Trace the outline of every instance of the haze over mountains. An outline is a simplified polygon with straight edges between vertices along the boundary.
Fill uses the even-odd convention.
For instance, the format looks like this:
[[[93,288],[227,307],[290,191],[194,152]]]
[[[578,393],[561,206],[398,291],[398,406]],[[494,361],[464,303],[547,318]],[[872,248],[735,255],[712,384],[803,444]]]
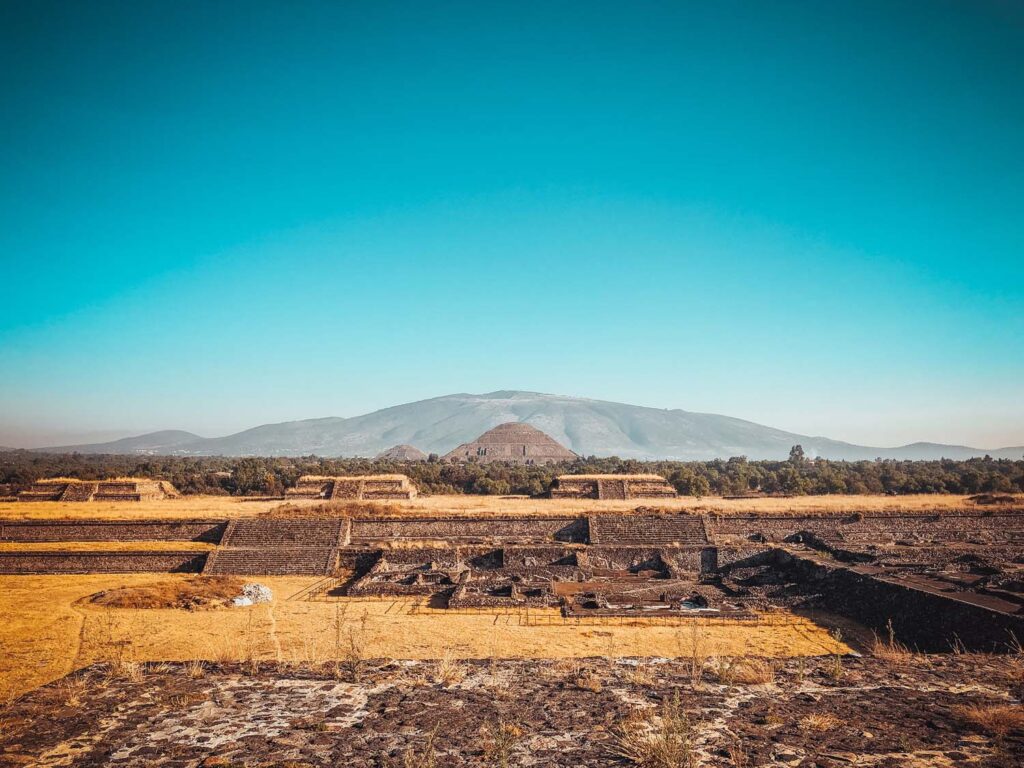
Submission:
[[[1021,458],[1024,447],[988,449],[925,443],[889,448],[861,446],[825,438],[797,434],[722,415],[658,409],[583,398],[517,391],[501,391],[485,394],[455,394],[399,405],[352,418],[335,417],[267,424],[220,438],[204,438],[186,431],[168,430],[103,443],[47,448],[39,451],[152,455],[183,455],[372,457],[398,444],[410,444],[428,453],[442,454],[499,424],[516,420],[532,424],[577,454],[641,459],[705,460],[743,455],[751,459],[786,459],[792,445],[801,443],[807,455],[850,460],[882,458],[931,459],[942,457],[957,459],[988,455],[998,458]]]

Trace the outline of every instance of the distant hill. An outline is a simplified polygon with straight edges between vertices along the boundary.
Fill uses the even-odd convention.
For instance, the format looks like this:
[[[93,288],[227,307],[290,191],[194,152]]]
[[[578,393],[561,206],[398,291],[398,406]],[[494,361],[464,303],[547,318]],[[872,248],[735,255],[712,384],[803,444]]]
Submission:
[[[658,409],[583,398],[516,391],[502,391],[479,395],[455,394],[399,405],[352,418],[334,417],[264,425],[220,438],[202,438],[184,431],[163,431],[106,443],[38,449],[61,452],[183,455],[373,457],[395,445],[411,445],[427,453],[443,454],[502,423],[519,421],[531,424],[577,454],[643,459],[705,460],[743,455],[751,459],[785,459],[792,445],[800,443],[808,456],[853,460],[883,458],[920,459],[946,458],[961,459],[990,455],[994,458],[1022,458],[1024,447],[990,449],[923,443],[891,448],[861,446],[825,438],[797,434],[722,415]]]

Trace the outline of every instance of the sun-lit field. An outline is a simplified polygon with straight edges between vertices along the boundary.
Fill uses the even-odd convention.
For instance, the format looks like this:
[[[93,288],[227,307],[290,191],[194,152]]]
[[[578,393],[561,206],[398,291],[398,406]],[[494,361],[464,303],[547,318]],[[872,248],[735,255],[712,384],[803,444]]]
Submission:
[[[676,499],[607,501],[559,499],[538,499],[467,495],[439,496],[420,496],[409,501],[359,502],[380,508],[382,513],[416,516],[463,515],[482,516],[505,515],[539,516],[630,512],[642,506],[683,512],[728,514],[769,513],[809,514],[850,511],[935,511],[978,508],[964,495],[922,495],[900,496],[862,495],[811,496],[738,499],[680,497]],[[95,518],[109,519],[198,518],[241,517],[262,514],[286,502],[279,500],[251,500],[235,497],[209,496],[191,496],[178,499],[137,502],[92,502],[72,503],[0,501],[0,517],[11,519]],[[294,506],[314,506],[317,502],[309,500],[288,500],[288,504]],[[1019,497],[1016,504],[1024,503]]]
[[[817,655],[846,649],[826,629],[805,618],[784,613],[771,614],[754,621],[705,619],[650,620],[640,619],[588,619],[584,624],[562,619],[557,609],[465,612],[429,608],[418,600],[306,599],[306,592],[319,580],[314,577],[264,577],[257,580],[273,589],[274,601],[268,605],[195,611],[172,609],[108,609],[91,604],[87,598],[100,591],[125,586],[146,586],[189,577],[163,574],[119,575],[0,576],[0,647],[0,692],[14,696],[95,661],[248,660],[252,658],[314,664],[349,653],[353,639],[365,658],[437,658],[447,655],[458,658],[554,658],[580,656],[668,656],[753,654],[774,657]]]

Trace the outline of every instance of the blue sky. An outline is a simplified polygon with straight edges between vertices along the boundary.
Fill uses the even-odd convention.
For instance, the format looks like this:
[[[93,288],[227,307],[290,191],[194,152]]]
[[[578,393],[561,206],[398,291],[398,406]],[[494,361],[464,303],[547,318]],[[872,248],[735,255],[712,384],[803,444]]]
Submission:
[[[358,413],[450,392],[526,389],[733,415],[791,430],[881,446],[929,439],[993,447],[1024,442],[1024,8],[1015,2],[920,3],[229,3],[1,3],[0,8],[0,267],[0,444],[41,445],[173,427],[215,436],[269,421]]]

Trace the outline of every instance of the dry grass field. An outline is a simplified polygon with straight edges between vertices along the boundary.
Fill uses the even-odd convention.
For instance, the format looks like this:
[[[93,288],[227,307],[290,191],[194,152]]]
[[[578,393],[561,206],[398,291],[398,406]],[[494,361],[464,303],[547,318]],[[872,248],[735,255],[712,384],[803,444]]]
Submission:
[[[642,506],[692,513],[742,514],[773,513],[810,514],[836,512],[921,512],[978,508],[964,495],[917,495],[893,496],[873,495],[735,499],[682,497],[677,499],[609,501],[455,495],[451,496],[421,496],[411,500],[372,502],[359,502],[359,506],[376,506],[383,513],[423,517],[447,515],[487,516],[510,515],[537,516],[612,513],[630,512]],[[101,502],[66,503],[0,501],[0,518],[17,519],[46,519],[75,517],[113,519],[245,517],[264,514],[285,502],[278,500],[251,500],[235,497],[211,496],[192,496],[183,498],[133,503]],[[288,500],[290,506],[316,505],[314,500]],[[1017,497],[1016,506],[1024,505],[1024,497]]]
[[[158,586],[191,578],[185,575],[151,574],[110,575],[0,576],[0,648],[0,694],[15,696],[96,661],[121,662],[258,659],[310,664],[357,654],[366,658],[538,658],[646,656],[683,657],[752,654],[780,658],[848,650],[822,627],[803,617],[782,613],[766,615],[758,621],[697,620],[592,619],[580,624],[562,618],[557,610],[464,612],[430,608],[418,600],[304,599],[305,592],[318,581],[315,577],[264,577],[257,580],[273,589],[273,603],[249,607],[206,610],[102,608],[89,600],[90,595],[124,586]]]

